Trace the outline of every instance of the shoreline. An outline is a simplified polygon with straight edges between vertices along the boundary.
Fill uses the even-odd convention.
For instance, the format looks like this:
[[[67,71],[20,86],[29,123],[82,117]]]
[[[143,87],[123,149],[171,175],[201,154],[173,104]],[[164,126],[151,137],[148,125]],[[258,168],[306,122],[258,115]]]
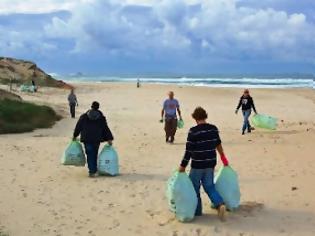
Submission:
[[[293,235],[310,236],[315,230],[315,189],[310,187],[315,175],[314,169],[315,109],[315,92],[310,89],[251,89],[258,112],[273,115],[281,121],[276,131],[266,131],[258,128],[250,134],[241,135],[242,115],[235,115],[234,111],[243,89],[229,88],[186,87],[173,85],[146,85],[138,90],[135,85],[127,83],[78,83],[76,89],[79,105],[76,119],[70,119],[67,100],[68,90],[52,88],[41,88],[37,94],[19,93],[25,101],[49,105],[62,113],[65,117],[50,129],[39,129],[29,133],[6,135],[0,135],[0,161],[6,165],[0,166],[0,229],[4,228],[11,235],[22,236],[91,235],[112,235],[145,236],[150,232],[151,236],[172,235],[180,236],[200,234],[204,236],[217,235],[243,235],[264,236]],[[224,150],[233,168],[238,173],[241,191],[241,206],[239,210],[227,213],[227,220],[224,224],[217,219],[216,212],[211,209],[206,195],[202,192],[204,215],[187,224],[179,223],[169,211],[165,193],[166,182],[183,157],[188,130],[195,124],[191,117],[191,113],[196,106],[203,106],[208,112],[208,122],[215,124],[219,128]],[[121,174],[116,177],[87,178],[87,168],[61,166],[60,161],[61,155],[69,143],[78,117],[89,109],[93,100],[99,101],[115,139],[114,146],[118,152]],[[185,123],[184,128],[177,131],[174,145],[165,144],[163,126],[159,122],[161,107],[168,90],[174,90],[175,98],[179,99]],[[220,168],[222,164],[219,160],[216,169]]]
[[[153,86],[151,85],[162,86],[171,86],[182,87],[203,88],[207,88],[211,89],[211,88],[215,89],[219,88],[226,89],[242,89],[246,88],[258,90],[258,89],[275,90],[297,90],[301,89],[310,90],[315,90],[315,87],[306,87],[308,86],[303,87],[281,86],[257,86],[247,85],[249,86],[243,85],[229,85],[231,86],[223,85],[214,85],[216,84],[208,85],[189,84],[171,83],[165,83],[145,82],[141,82],[141,85],[140,90],[143,85],[148,85]],[[104,84],[124,84],[129,85],[134,84],[136,87],[136,81],[90,81],[70,80],[63,80],[64,82],[75,85],[77,84],[80,85]]]

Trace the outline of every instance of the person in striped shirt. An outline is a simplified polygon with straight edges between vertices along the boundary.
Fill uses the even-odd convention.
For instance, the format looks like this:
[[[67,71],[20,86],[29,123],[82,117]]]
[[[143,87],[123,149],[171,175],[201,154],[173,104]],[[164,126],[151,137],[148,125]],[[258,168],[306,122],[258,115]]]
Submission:
[[[227,159],[224,153],[219,134],[218,128],[215,126],[206,122],[208,116],[206,111],[202,107],[197,107],[191,116],[196,120],[197,126],[192,127],[189,132],[186,145],[186,149],[184,157],[180,165],[179,170],[180,172],[184,172],[190,160],[191,160],[191,168],[189,176],[192,182],[198,198],[198,205],[195,214],[197,216],[202,216],[202,204],[200,194],[200,187],[202,186],[212,202],[214,206],[218,211],[218,215],[222,221],[225,219],[225,214],[226,208],[223,200],[219,193],[216,191],[214,183],[214,169],[217,163],[217,150],[220,155],[222,161],[225,167],[229,164]]]

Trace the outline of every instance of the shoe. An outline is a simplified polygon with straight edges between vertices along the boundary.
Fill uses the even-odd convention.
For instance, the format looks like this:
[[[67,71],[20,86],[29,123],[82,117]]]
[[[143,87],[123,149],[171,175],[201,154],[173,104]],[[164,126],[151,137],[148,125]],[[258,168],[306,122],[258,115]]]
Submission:
[[[89,177],[91,178],[95,178],[96,177],[96,173],[89,173]]]
[[[170,143],[174,143],[174,137],[171,137]]]
[[[218,216],[221,221],[225,221],[226,220],[225,216],[226,212],[226,206],[223,204],[219,206],[217,210],[218,210]]]
[[[245,131],[242,131],[242,135],[246,134],[245,133]]]

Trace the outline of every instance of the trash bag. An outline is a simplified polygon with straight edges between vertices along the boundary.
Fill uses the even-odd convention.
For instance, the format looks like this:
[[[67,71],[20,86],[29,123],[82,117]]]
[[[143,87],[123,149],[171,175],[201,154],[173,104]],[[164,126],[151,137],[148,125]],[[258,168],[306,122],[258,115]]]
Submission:
[[[119,174],[119,163],[118,156],[116,151],[112,146],[107,144],[104,147],[99,155],[98,160],[98,173],[101,175],[109,175],[114,176]]]
[[[178,120],[177,123],[177,127],[180,129],[184,127],[184,121],[182,120]]]
[[[224,166],[226,167],[221,167],[214,179],[215,187],[216,189],[223,199],[225,204],[227,208],[228,209],[232,211],[238,208],[240,204],[240,191],[237,173],[229,166]]]
[[[81,143],[78,141],[72,141],[69,145],[65,151],[61,160],[61,163],[64,165],[83,166],[85,166],[86,162],[86,161],[83,149]]]
[[[20,87],[20,91],[23,92],[29,92],[34,93],[35,91],[35,87],[33,85],[27,86],[29,85],[21,85]]]
[[[273,117],[266,115],[261,114],[257,114],[253,116],[251,120],[253,124],[255,127],[267,129],[274,130],[277,128],[277,119]]]
[[[186,222],[190,221],[194,219],[195,213],[197,206],[198,201],[197,196],[192,183],[189,177],[185,172],[181,173],[177,171],[167,180],[166,196],[168,200],[168,203],[170,211],[175,213],[177,219],[182,222]]]

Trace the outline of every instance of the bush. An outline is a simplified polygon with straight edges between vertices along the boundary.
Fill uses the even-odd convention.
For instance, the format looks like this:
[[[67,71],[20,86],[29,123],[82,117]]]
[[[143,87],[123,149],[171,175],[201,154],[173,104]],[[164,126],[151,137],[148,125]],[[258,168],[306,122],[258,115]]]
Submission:
[[[61,117],[51,108],[47,106],[42,106],[26,102],[21,101],[17,101],[6,99],[0,101],[0,134],[13,133],[20,133],[33,131],[34,129],[41,128],[48,128],[53,126]]]

